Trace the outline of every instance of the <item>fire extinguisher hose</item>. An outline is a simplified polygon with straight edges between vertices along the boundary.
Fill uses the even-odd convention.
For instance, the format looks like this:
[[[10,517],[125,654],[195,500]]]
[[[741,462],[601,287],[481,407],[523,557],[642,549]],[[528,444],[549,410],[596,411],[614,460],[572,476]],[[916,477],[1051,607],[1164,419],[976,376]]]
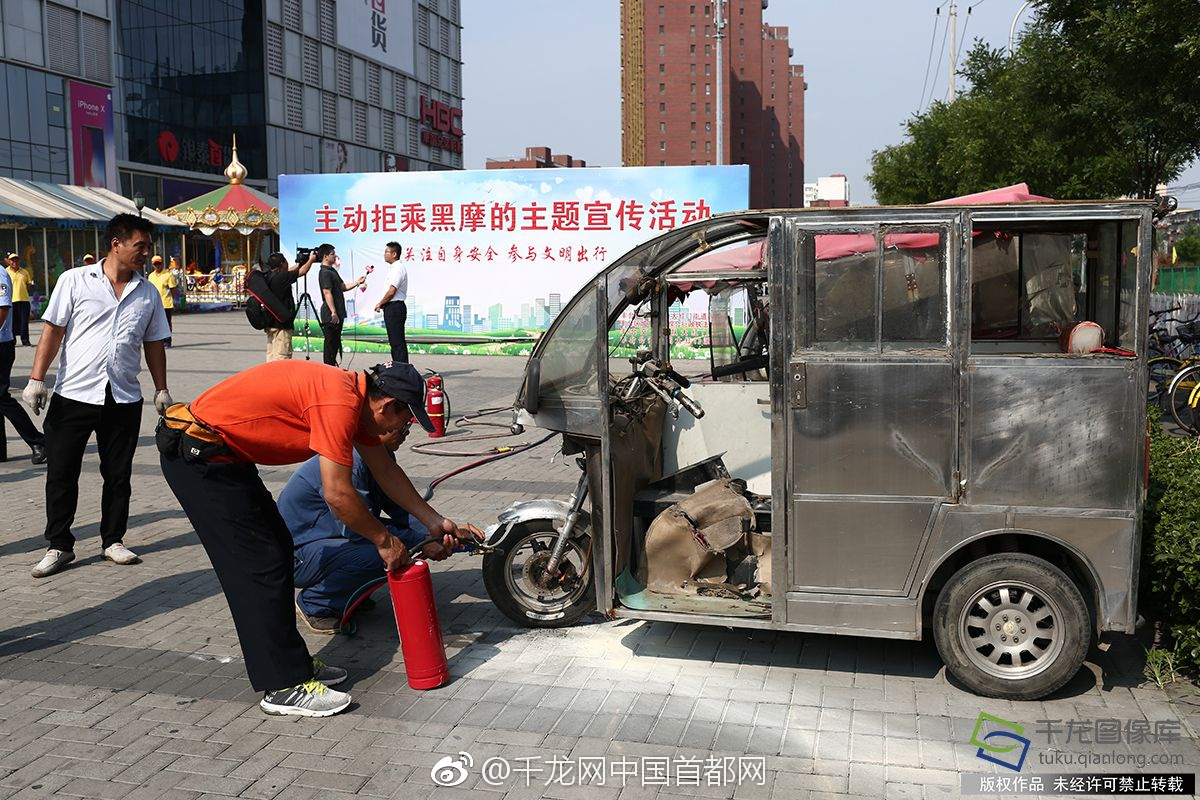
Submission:
[[[485,457],[464,466],[451,471],[434,479],[429,485],[422,497],[427,501],[431,499],[437,486],[446,480],[450,478],[481,466],[513,456],[539,446],[559,435],[559,432],[552,432],[541,438]]]

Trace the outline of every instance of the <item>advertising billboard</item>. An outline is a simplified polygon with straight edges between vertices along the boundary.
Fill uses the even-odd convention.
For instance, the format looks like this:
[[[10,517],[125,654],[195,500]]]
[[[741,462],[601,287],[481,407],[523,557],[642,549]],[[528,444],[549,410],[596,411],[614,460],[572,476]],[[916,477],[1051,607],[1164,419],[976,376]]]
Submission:
[[[73,160],[72,180],[75,185],[106,188],[119,191],[116,162],[112,98],[112,89],[71,81],[69,87],[70,118]]]
[[[398,241],[408,276],[408,329],[446,341],[456,337],[496,337],[544,330],[568,301],[590,279],[631,248],[666,231],[720,213],[747,208],[749,167],[721,166],[446,171],[279,176],[280,239],[291,258],[295,248],[331,243],[337,249],[339,273],[347,284],[368,273],[365,290],[346,293],[348,323],[366,331],[382,333],[382,315],[373,309],[386,290],[384,252],[387,242]],[[320,303],[312,272],[310,296]]]
[[[415,0],[340,0],[337,5],[337,43],[341,47],[410,75],[414,75],[414,34]]]

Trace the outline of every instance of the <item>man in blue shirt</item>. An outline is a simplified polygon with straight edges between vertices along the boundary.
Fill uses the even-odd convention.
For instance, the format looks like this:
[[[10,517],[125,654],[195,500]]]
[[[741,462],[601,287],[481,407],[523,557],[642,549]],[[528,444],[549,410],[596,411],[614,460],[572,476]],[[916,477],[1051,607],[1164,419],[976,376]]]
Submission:
[[[11,422],[19,435],[32,448],[32,464],[46,463],[45,440],[25,411],[9,393],[9,386],[12,368],[15,358],[15,339],[13,331],[12,302],[12,284],[7,270],[0,268],[0,414]]]
[[[347,528],[325,502],[318,456],[302,464],[280,493],[277,505],[294,541],[294,583],[300,590],[297,602],[298,614],[309,629],[318,634],[331,635],[337,632],[343,612],[354,592],[367,583],[386,574],[377,545]],[[390,499],[377,483],[356,450],[353,457],[352,483],[371,512],[411,550],[429,535],[427,528]],[[382,443],[393,455],[406,438],[409,427],[380,436]],[[424,558],[443,560],[449,555],[443,544],[428,544],[422,551]]]

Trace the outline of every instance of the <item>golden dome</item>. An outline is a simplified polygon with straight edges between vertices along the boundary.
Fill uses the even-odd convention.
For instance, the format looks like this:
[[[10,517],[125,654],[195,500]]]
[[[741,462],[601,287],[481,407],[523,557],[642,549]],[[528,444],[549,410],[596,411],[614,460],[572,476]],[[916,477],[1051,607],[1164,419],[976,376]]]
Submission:
[[[238,185],[244,183],[249,171],[241,163],[238,159],[237,153],[236,134],[233,134],[232,157],[231,163],[224,169],[224,174],[231,185]]]

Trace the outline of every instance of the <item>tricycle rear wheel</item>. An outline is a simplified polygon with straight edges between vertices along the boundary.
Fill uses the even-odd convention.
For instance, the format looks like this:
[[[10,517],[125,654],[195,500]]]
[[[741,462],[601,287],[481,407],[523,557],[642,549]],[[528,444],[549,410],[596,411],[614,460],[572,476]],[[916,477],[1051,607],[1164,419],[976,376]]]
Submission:
[[[1078,588],[1064,572],[1048,562],[1030,555],[1006,553],[988,556],[967,565],[954,574],[939,594],[933,618],[934,640],[948,671],[979,695],[1017,700],[1038,699],[1058,689],[1077,673],[1090,645],[1091,629],[1088,610]]]

